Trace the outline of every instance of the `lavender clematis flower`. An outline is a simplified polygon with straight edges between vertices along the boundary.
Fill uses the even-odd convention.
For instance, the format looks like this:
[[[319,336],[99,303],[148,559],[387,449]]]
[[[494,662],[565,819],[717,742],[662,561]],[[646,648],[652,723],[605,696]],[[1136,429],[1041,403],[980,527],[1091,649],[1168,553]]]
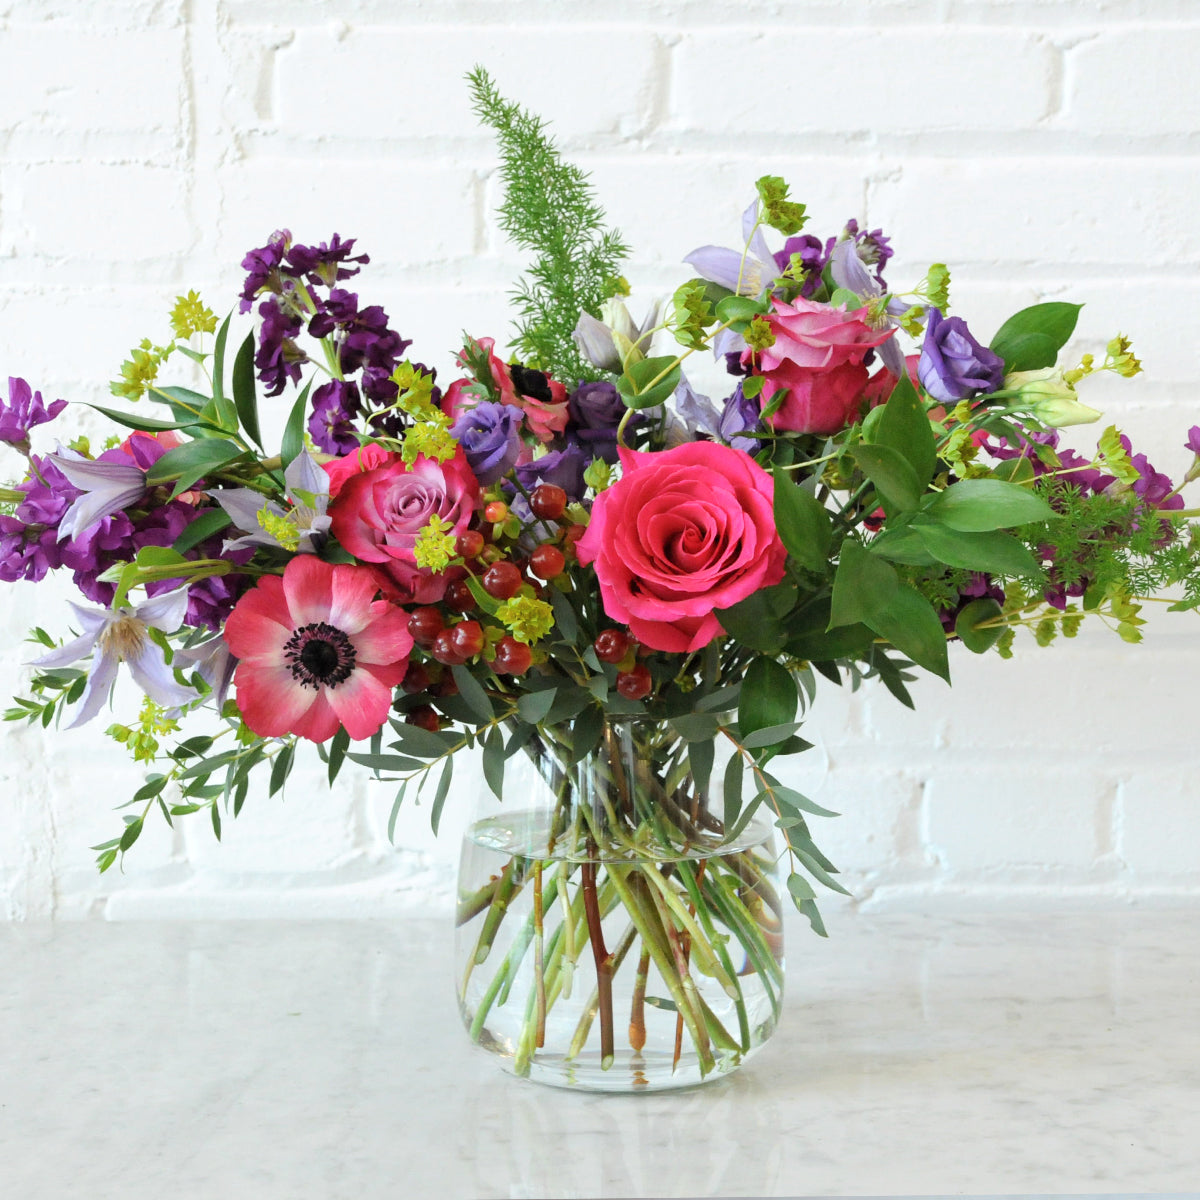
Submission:
[[[580,350],[588,360],[601,369],[615,373],[623,372],[625,361],[632,356],[634,361],[639,361],[649,349],[648,334],[658,322],[659,303],[654,304],[640,325],[635,324],[624,303],[616,297],[603,301],[600,320],[583,311],[580,316],[572,336]]]
[[[706,436],[752,454],[758,450],[761,442],[751,434],[760,428],[760,408],[756,401],[745,398],[740,382],[732,394],[726,399],[719,414],[709,397],[697,394],[685,378],[675,392],[676,409],[687,428],[688,440],[695,440],[698,436]]]
[[[329,475],[309,453],[303,451],[289,465],[284,475],[288,497],[293,506],[288,512],[256,491],[244,488],[214,490],[212,494],[237,529],[247,531],[244,536],[224,542],[223,552],[261,545],[283,547],[299,553],[315,553],[327,536],[331,521],[327,513],[329,501]],[[278,531],[286,527],[295,530],[295,542],[290,537],[284,541],[268,530],[273,524]]]
[[[67,401],[60,399],[55,401],[47,408],[44,403],[40,392],[35,392],[23,378],[9,376],[8,383],[9,399],[7,404],[0,399],[0,441],[19,447],[28,447],[30,429],[55,419],[67,406]]]
[[[238,660],[231,652],[222,635],[218,635],[195,646],[177,649],[174,654],[173,665],[183,671],[194,669],[212,689],[211,696],[218,712],[223,708]]]
[[[884,288],[879,279],[868,271],[868,264],[860,257],[855,240],[850,236],[835,243],[830,250],[829,261],[830,273],[837,286],[853,292],[866,301],[884,295]],[[905,371],[904,354],[893,336],[877,348],[881,358],[891,374],[898,379]],[[885,324],[895,327],[895,318],[906,312],[911,305],[894,298],[888,301]]]
[[[674,394],[675,407],[678,414],[686,426],[689,438],[695,439],[698,434],[705,434],[711,437],[717,437],[720,420],[720,416],[709,397],[697,393],[684,375],[681,379]]]
[[[58,453],[47,456],[74,487],[82,492],[62,517],[58,527],[58,540],[80,535],[104,518],[120,511],[139,500],[146,492],[146,471],[127,456],[119,456],[127,461],[113,461],[109,459],[91,460],[73,451],[60,449]]]
[[[719,284],[738,294],[757,297],[770,288],[780,271],[775,255],[768,249],[761,227],[755,228],[760,204],[756,197],[742,215],[743,241],[750,243],[745,252],[711,245],[700,247],[684,257],[683,261],[692,266],[700,277]]]
[[[135,681],[154,702],[165,708],[179,707],[196,699],[198,694],[176,682],[161,647],[148,636],[148,628],[156,628],[168,634],[177,630],[184,620],[188,599],[185,587],[146,600],[134,608],[123,606],[117,610],[90,609],[71,603],[84,632],[71,642],[33,661],[32,665],[46,667],[67,666],[91,655],[92,661],[77,713],[68,728],[82,725],[96,715],[117,675],[119,663],[125,660]]]

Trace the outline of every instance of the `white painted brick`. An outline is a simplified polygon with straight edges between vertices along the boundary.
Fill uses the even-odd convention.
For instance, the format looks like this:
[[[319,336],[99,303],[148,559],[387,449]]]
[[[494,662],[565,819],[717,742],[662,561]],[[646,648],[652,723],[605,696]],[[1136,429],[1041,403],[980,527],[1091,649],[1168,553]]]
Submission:
[[[183,60],[184,36],[180,29],[147,29],[117,32],[93,29],[58,28],[42,24],[7,28],[0,38],[0,106],[7,129],[18,134],[94,131],[109,133],[166,132],[173,139],[180,136],[184,82]]]
[[[927,784],[925,830],[929,852],[952,874],[998,872],[1027,877],[1031,873],[1056,868],[1087,872],[1104,850],[1100,833],[1100,807],[1105,798],[1105,785],[1091,768],[1071,770],[1041,766],[1031,770],[1015,762],[997,766],[984,777],[974,776],[970,787],[963,786],[954,770],[935,767]]]
[[[483,29],[391,31],[386,28],[299,32],[292,46],[279,52],[277,70],[278,120],[314,138],[342,139],[383,138],[421,139],[480,137],[464,75],[477,63],[486,64],[502,95],[547,115],[546,98],[554,96],[552,132],[562,139],[598,133],[636,134],[648,120],[655,101],[656,39],[648,32],[603,30],[485,30]]]
[[[1145,269],[1151,266],[1171,266],[1200,257],[1200,227],[1193,219],[1193,200],[1200,186],[1200,165],[1193,159],[1146,158],[1127,161],[1116,159],[1010,157],[997,159],[982,157],[970,159],[913,159],[898,165],[895,172],[870,185],[870,224],[881,225],[908,256],[918,261],[1001,263],[1035,261],[1050,264],[1094,264],[1111,269],[1114,262]]]
[[[1067,90],[1065,124],[1081,131],[1155,136],[1172,133],[1191,134],[1200,126],[1200,96],[1195,87],[1196,64],[1200,59],[1200,27],[1182,28],[1173,25],[1142,29],[1126,29],[1105,33],[1069,51],[1070,86]],[[1113,87],[1113,79],[1121,79],[1121,87]]]
[[[1192,760],[1188,765],[1165,769],[1148,756],[1146,763],[1121,780],[1118,798],[1118,826],[1117,855],[1136,881],[1144,883],[1195,879],[1198,847],[1200,843],[1200,790],[1197,786],[1197,765],[1194,737],[1189,739],[1193,748]]]
[[[733,135],[747,132],[799,134],[816,131],[875,134],[892,131],[989,130],[1030,128],[1047,113],[1057,59],[1055,49],[1032,35],[976,29],[943,30],[936,38],[924,30],[878,32],[791,30],[750,33],[717,31],[685,35],[675,52],[677,79],[672,95],[672,116],[682,127]],[[731,79],[769,81],[768,91],[752,86],[730,86]]]
[[[0,181],[4,202],[3,248],[11,254],[14,247],[52,259],[100,260],[108,262],[179,256],[186,253],[192,234],[186,211],[186,187],[181,172],[133,164],[59,163],[6,171]]]

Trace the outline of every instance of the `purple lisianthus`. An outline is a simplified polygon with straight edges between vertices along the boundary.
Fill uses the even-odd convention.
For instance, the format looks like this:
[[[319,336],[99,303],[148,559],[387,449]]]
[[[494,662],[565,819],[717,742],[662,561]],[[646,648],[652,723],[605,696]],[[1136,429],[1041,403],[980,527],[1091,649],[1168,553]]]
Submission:
[[[312,412],[308,422],[308,430],[317,448],[327,453],[343,456],[358,448],[360,444],[353,422],[362,409],[357,385],[352,381],[330,380],[315,390],[312,401]]]
[[[995,391],[1003,384],[1004,362],[998,355],[978,342],[969,331],[964,320],[957,317],[945,318],[938,308],[930,308],[920,357],[917,369],[919,380],[929,395],[943,402],[954,402],[966,398]]]
[[[279,293],[283,290],[281,265],[291,242],[291,235],[289,230],[279,230],[272,234],[265,246],[250,251],[240,264],[247,274],[238,310],[244,314],[250,311],[257,296],[264,291]]]
[[[40,392],[35,392],[23,378],[9,376],[8,383],[9,398],[7,404],[0,399],[0,441],[16,446],[28,446],[29,432],[34,427],[51,421],[67,407],[67,400],[55,400],[47,409]]]
[[[484,401],[462,414],[450,428],[450,433],[461,445],[471,470],[481,484],[488,485],[497,481],[515,465],[523,444],[519,435],[524,412],[513,405]]]
[[[562,487],[571,501],[581,499],[585,486],[583,475],[591,460],[586,451],[578,445],[569,445],[563,449],[551,451],[539,458],[515,467],[516,477],[521,487],[527,492],[531,492],[538,484],[545,483]]]
[[[274,298],[268,298],[258,308],[263,319],[259,336],[259,347],[255,357],[260,379],[265,386],[267,397],[281,394],[289,379],[297,383],[302,375],[301,365],[308,357],[296,344],[294,339],[301,332],[302,322],[299,316],[285,311]]]
[[[592,458],[599,458],[614,464],[618,459],[616,434],[617,426],[628,411],[615,386],[607,381],[582,383],[568,398],[569,421],[566,432],[567,441],[577,444]],[[641,419],[639,414],[633,414],[628,425],[632,425]]]

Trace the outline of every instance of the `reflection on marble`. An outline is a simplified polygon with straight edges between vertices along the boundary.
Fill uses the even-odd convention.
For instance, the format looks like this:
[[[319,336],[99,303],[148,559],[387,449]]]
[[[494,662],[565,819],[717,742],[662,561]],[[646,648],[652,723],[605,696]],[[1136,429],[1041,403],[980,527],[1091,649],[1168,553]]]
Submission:
[[[867,1194],[1185,1192],[1200,1186],[1200,923],[1194,910],[1027,916],[1004,911],[954,920],[905,914],[840,918],[828,943],[792,928],[788,997],[779,1034],[746,1069],[720,1082],[686,1092],[610,1097],[539,1088],[511,1078],[466,1041],[453,1003],[449,933],[437,922],[95,924],[0,926],[0,1196],[13,1198],[138,1197],[364,1198],[781,1196]]]

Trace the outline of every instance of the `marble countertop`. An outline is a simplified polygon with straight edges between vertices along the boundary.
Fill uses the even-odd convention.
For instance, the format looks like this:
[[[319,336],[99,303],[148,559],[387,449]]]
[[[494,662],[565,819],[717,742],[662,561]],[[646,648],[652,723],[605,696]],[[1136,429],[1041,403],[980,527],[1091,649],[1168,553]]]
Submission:
[[[543,1088],[510,1078],[461,1032],[452,993],[449,931],[436,921],[65,924],[0,926],[0,1195],[7,1200],[273,1198],[661,1197],[1012,1193],[1187,1192],[1200,1187],[1200,916],[1194,909],[1026,915],[1003,911],[966,917],[839,916],[827,942],[792,928],[784,1021],[772,1044],[740,1073],[693,1091],[610,1098]]]

